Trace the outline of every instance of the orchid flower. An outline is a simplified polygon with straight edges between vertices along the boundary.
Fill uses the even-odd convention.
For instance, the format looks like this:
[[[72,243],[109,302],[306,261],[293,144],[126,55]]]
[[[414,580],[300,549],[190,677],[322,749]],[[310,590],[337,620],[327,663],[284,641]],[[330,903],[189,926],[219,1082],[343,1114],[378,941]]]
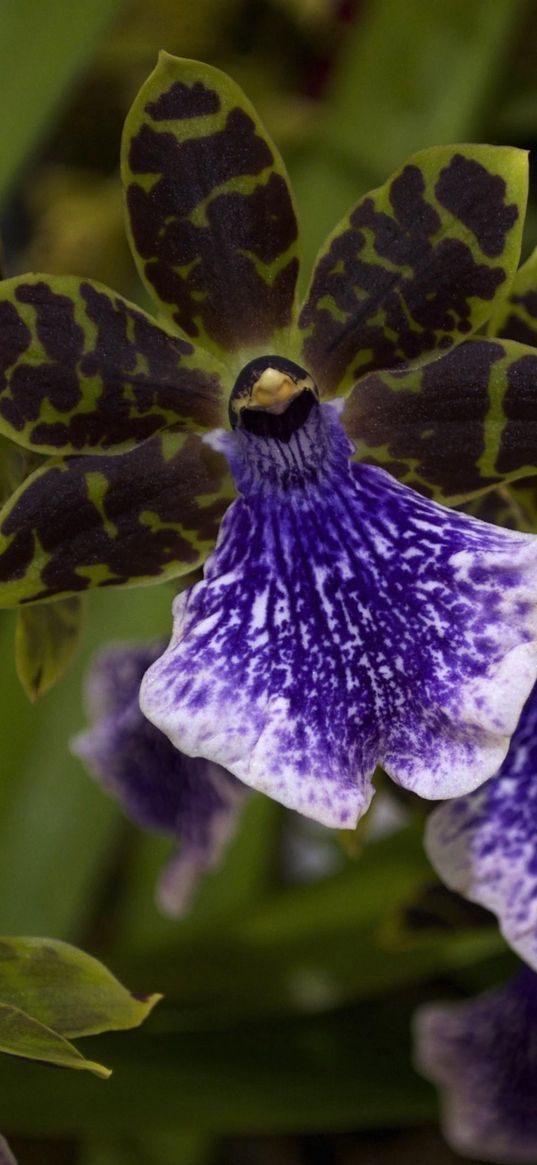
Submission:
[[[420,1072],[438,1086],[441,1095],[444,1132],[447,1140],[458,1154],[506,1165],[513,1163],[533,1163],[537,1158],[537,975],[526,968],[506,984],[467,1001],[426,1004],[419,1009],[415,1018],[416,1066]]]
[[[0,431],[30,449],[53,456],[10,499],[0,515],[0,605],[48,601],[93,587],[145,583],[190,572],[207,559],[204,580],[175,599],[173,641],[142,682],[142,710],[182,753],[208,759],[247,783],[330,826],[352,826],[371,801],[371,773],[379,763],[395,781],[427,798],[446,798],[469,792],[497,770],[537,672],[537,542],[526,534],[501,530],[444,507],[537,470],[536,422],[527,423],[528,401],[534,402],[537,356],[532,346],[472,335],[500,310],[518,263],[527,186],[527,156],[514,148],[471,145],[431,148],[411,157],[385,184],[358,202],[322,247],[302,306],[297,299],[299,237],[295,210],[283,163],[249,102],[234,82],[212,67],[163,55],[126,117],[122,157],[129,237],[143,282],[160,313],[158,322],[108,289],[88,280],[28,274],[0,284]]]
[[[201,875],[218,863],[227,842],[236,828],[247,789],[223,769],[208,760],[183,756],[141,713],[137,699],[143,673],[163,649],[163,643],[110,644],[96,656],[88,674],[86,689],[86,701],[90,726],[72,741],[72,749],[84,762],[88,769],[119,802],[134,822],[146,830],[173,836],[179,847],[166,866],[157,886],[157,905],[168,915],[178,917],[186,911]]]

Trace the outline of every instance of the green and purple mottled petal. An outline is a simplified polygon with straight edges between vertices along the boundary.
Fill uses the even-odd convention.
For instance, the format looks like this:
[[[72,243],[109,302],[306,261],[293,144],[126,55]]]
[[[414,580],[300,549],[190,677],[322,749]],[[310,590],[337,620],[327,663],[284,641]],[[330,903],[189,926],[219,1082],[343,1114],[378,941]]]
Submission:
[[[53,459],[26,481],[0,513],[0,608],[64,596],[97,587],[145,583],[190,572],[202,563],[216,540],[219,523],[233,491],[224,458],[204,444],[198,435],[167,432],[153,437],[133,451],[113,456]]]
[[[427,495],[452,504],[463,501],[498,484],[537,472],[537,351],[513,341],[472,339],[437,361],[405,372],[372,373],[355,386],[343,407],[342,422],[357,446],[357,458],[382,466],[400,480]]]
[[[531,345],[537,346],[537,247],[525,263],[519,268],[510,287],[508,296],[503,299],[486,329],[491,336],[501,336]]]
[[[225,387],[225,372],[212,355],[160,327],[147,314],[101,284],[68,276],[27,275],[0,282],[0,432],[26,448],[53,454],[121,452],[173,425],[192,431],[209,429],[223,422],[229,386]]]
[[[156,69],[141,89],[126,120],[122,151],[122,165],[132,248],[143,281],[157,304],[186,335],[221,353],[247,352],[241,363],[260,350],[288,354],[287,334],[293,319],[298,262],[296,216],[284,166],[250,102],[231,79],[211,66],[161,53]]]
[[[518,263],[527,192],[527,157],[523,151],[505,147],[467,145],[431,148],[414,155],[386,184],[362,199],[330,235],[320,253],[299,322],[302,335],[302,354],[296,357],[316,377],[322,396],[348,391],[357,379],[370,371],[425,363],[435,358],[471,334],[490,317],[515,272]]]

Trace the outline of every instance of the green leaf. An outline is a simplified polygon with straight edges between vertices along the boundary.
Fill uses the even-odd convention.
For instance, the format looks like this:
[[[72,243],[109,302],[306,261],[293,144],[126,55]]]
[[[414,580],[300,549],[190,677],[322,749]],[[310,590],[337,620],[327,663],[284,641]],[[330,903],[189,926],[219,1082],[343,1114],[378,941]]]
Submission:
[[[65,943],[46,939],[1,937],[0,942],[0,1051],[25,1058],[39,1060],[62,1067],[87,1070],[103,1078],[110,1077],[110,1070],[84,1057],[70,1042],[68,1037],[93,1035],[108,1030],[124,1030],[139,1026],[161,997],[155,995],[142,1000],[131,996],[107,969],[94,958]]]
[[[91,656],[99,646],[113,638],[157,638],[169,623],[171,594],[168,586],[133,589],[127,595],[120,591],[95,592],[89,596],[87,626],[83,648],[67,682],[51,690],[45,699],[32,706],[22,691],[12,663],[13,615],[9,612],[0,612],[0,703],[4,722],[10,729],[3,734],[0,773],[0,897],[2,904],[2,931],[9,933],[46,933],[71,942],[101,926],[103,881],[109,870],[115,869],[124,829],[117,808],[88,777],[69,749],[69,738],[85,724],[82,702],[83,679]],[[153,982],[153,970],[145,982]]]
[[[3,117],[2,148],[0,159],[0,203],[4,202],[22,165],[31,155],[44,131],[49,130],[61,102],[94,51],[97,39],[119,7],[119,0],[77,0],[76,4],[66,5],[60,0],[41,0],[37,6],[33,0],[8,0],[2,6],[2,19],[0,27],[0,74],[2,78],[3,109],[10,114]]]
[[[63,676],[79,646],[84,618],[84,608],[82,600],[78,595],[57,602],[23,608],[18,611],[15,634],[15,658],[17,675],[29,699],[33,702]]]
[[[420,365],[440,356],[486,321],[509,284],[518,264],[527,195],[527,156],[523,151],[502,147],[464,145],[432,148],[413,155],[385,185],[370,193],[342,220],[321,249],[299,321],[302,336],[301,361],[316,378],[322,395],[348,391],[360,376],[375,370]]]
[[[437,361],[407,372],[377,373],[363,378],[350,393],[341,417],[350,436],[357,442],[357,458],[382,466],[410,486],[449,504],[460,503],[499,484],[537,473],[537,350],[509,340],[471,339]]]
[[[399,165],[406,155],[434,143],[439,144],[476,139],[484,116],[491,117],[496,85],[511,49],[511,38],[524,15],[524,0],[473,0],[470,6],[466,0],[427,0],[407,0],[403,5],[397,0],[376,0],[366,6],[362,18],[346,39],[331,95],[333,118],[332,146],[343,151],[353,165],[378,175]]]
[[[169,432],[153,437],[131,452],[114,456],[84,457],[49,461],[26,481],[0,512],[0,607],[61,597],[95,587],[144,583],[191,572],[203,562],[213,545],[233,488],[225,458],[205,445],[197,435]]]
[[[17,443],[42,453],[121,453],[170,426],[202,431],[224,423],[228,391],[224,386],[221,367],[209,354],[161,328],[147,314],[101,284],[68,276],[26,275],[0,283],[0,431]]]
[[[65,1037],[81,1037],[112,1030],[126,1030],[140,1025],[161,997],[156,995],[144,999],[132,996],[98,960],[69,944],[49,939],[11,937],[1,936],[0,941],[0,1000],[2,1005],[17,1008],[24,1000],[24,1009],[37,1021]]]
[[[491,319],[487,328],[488,335],[501,336],[537,347],[537,247],[529,258],[519,269],[514,277],[507,296],[502,301]]]
[[[156,68],[140,91],[126,120],[122,150],[122,166],[133,253],[148,293],[183,332],[222,355],[240,352],[235,358],[237,370],[257,352],[287,352],[287,333],[293,318],[295,290],[298,267],[296,218],[284,166],[253,107],[233,80],[210,66],[161,54]]]
[[[42,1061],[60,1067],[87,1070],[104,1079],[109,1079],[112,1071],[97,1063],[87,1059],[67,1040],[18,1008],[0,1003],[0,1051],[5,1053],[23,1058]]]

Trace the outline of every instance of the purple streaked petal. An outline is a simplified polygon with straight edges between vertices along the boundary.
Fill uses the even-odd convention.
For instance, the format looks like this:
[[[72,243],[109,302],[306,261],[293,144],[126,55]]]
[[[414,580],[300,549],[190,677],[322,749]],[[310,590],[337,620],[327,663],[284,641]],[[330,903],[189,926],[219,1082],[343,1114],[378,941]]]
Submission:
[[[537,686],[526,704],[506,758],[497,774],[476,792],[440,807],[430,816],[426,833],[426,848],[432,864],[449,887],[497,914],[505,940],[537,971]]]
[[[416,1064],[420,1072],[438,1086],[441,1095],[444,1133],[455,1152],[504,1165],[511,1163],[533,1163],[537,1158],[537,976],[527,969],[503,986],[465,1002],[429,1004],[419,1009],[415,1018]]]
[[[224,766],[241,780],[329,826],[351,826],[367,808],[373,794],[370,778],[378,762],[401,784],[425,797],[442,798],[474,789],[500,765],[537,670],[536,627],[537,540],[527,535],[497,529],[424,499],[373,466],[349,464],[350,445],[331,406],[315,407],[304,424],[286,443],[240,430],[220,437],[242,496],[226,513],[216,549],[207,564],[205,580],[176,599],[174,634],[169,648],[143,679],[141,698],[144,713],[187,755],[202,755]]]
[[[163,649],[162,643],[112,645],[103,650],[94,661],[87,683],[87,702],[91,727],[74,740],[72,747],[91,772],[118,800],[131,819],[142,828],[174,837],[181,844],[164,871],[157,889],[157,902],[165,913],[176,916],[185,912],[199,876],[218,862],[225,844],[236,828],[240,809],[246,791],[237,780],[211,761],[183,756],[141,713],[138,701],[140,682],[145,671]]]

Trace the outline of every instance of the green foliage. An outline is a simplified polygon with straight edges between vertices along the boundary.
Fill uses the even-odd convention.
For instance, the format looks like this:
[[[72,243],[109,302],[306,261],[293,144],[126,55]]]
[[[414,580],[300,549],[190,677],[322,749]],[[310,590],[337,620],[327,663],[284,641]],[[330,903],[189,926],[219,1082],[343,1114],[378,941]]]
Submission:
[[[47,130],[67,92],[95,50],[96,40],[119,7],[119,0],[77,0],[76,4],[66,5],[56,0],[41,0],[37,6],[33,0],[8,0],[3,6],[0,30],[0,66],[2,105],[4,110],[16,111],[16,116],[4,117],[2,149],[0,161],[0,203],[5,199],[21,166]]]
[[[81,597],[76,596],[45,605],[21,608],[17,613],[15,637],[15,661],[17,673],[23,688],[30,700],[34,701],[62,677],[71,662],[80,642],[84,616],[84,607]]]
[[[470,5],[464,0],[411,0],[402,4],[397,0],[370,0],[363,8],[362,17],[347,33],[326,105],[310,143],[297,145],[288,160],[303,222],[308,269],[323,238],[360,194],[375,185],[412,153],[428,146],[480,139],[484,115],[489,115],[510,48],[524,12],[524,0],[476,0]]]
[[[59,1066],[86,1070],[107,1079],[111,1072],[100,1064],[84,1058],[68,1038],[92,1035],[108,1030],[125,1030],[140,1025],[161,996],[153,996],[145,1000],[134,998],[102,964],[92,957],[67,944],[47,939],[2,937],[0,941],[0,1051],[24,1058],[42,1061]]]

